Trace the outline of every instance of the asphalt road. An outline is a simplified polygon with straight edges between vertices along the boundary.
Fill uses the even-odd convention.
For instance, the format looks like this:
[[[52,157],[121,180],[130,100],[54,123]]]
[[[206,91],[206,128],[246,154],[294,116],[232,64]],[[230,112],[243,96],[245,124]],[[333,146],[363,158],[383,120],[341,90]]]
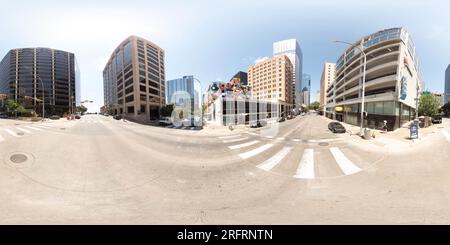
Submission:
[[[18,123],[0,120],[0,158],[4,164],[0,164],[0,223],[7,224],[404,224],[450,223],[450,122],[446,120],[441,130],[421,143],[401,151],[392,152],[389,147],[378,148],[354,142],[350,138],[331,134],[327,129],[327,121],[316,114],[285,121],[275,130],[260,129],[225,131],[202,130],[198,131],[161,128],[114,120],[110,117],[96,116],[84,116],[81,120],[71,121],[64,120],[33,123]]]

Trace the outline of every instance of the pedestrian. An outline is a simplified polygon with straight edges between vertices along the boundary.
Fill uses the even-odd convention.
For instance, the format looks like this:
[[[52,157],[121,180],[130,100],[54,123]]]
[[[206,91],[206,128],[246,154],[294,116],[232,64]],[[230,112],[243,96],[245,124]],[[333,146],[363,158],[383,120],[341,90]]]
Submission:
[[[387,133],[388,128],[387,125],[387,121],[385,120],[383,121],[383,125],[382,129],[384,133]]]

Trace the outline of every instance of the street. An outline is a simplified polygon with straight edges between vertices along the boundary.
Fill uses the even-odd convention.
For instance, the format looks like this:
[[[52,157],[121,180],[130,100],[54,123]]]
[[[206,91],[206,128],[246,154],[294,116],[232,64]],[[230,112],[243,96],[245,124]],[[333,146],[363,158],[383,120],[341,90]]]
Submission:
[[[281,122],[277,134],[271,134],[265,129],[237,129],[232,131],[219,129],[185,130],[149,126],[98,115],[86,115],[79,120],[69,121],[65,119],[42,122],[21,122],[0,119],[0,157],[4,164],[0,164],[0,223],[5,224],[447,224],[450,216],[450,120],[445,119],[443,123],[419,142],[411,143],[380,137],[370,141],[358,140],[348,134],[334,135],[327,128],[329,119],[313,114]]]

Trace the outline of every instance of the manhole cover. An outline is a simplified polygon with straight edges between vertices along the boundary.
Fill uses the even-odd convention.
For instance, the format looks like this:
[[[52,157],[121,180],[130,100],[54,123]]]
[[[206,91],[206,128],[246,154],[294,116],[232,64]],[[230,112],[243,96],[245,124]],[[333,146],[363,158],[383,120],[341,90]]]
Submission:
[[[15,154],[10,157],[11,162],[18,164],[26,162],[28,159],[28,157],[26,155],[22,154]]]
[[[329,146],[329,143],[323,142],[318,144],[320,145],[318,146]]]
[[[25,134],[23,132],[19,132],[18,134],[17,132],[17,135],[22,136]]]

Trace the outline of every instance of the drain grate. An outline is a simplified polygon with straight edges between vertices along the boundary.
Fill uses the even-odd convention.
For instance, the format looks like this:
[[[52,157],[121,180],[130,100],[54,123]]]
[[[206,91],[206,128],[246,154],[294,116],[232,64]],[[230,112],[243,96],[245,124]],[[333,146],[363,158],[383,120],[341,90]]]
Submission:
[[[26,162],[28,159],[28,157],[26,155],[22,154],[15,154],[11,156],[10,159],[11,162],[18,164]]]
[[[329,143],[324,142],[322,142],[318,144],[320,145],[318,146],[329,146]]]

